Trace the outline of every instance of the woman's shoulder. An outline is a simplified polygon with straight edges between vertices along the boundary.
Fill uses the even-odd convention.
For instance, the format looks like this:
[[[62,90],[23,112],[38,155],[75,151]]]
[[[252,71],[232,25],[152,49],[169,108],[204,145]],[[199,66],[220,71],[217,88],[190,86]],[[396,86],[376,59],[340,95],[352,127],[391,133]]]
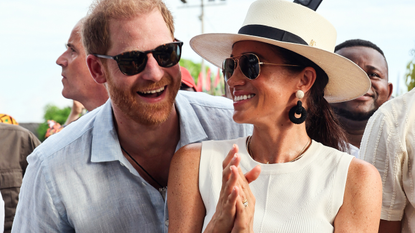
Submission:
[[[184,177],[193,177],[198,175],[199,169],[200,158],[201,148],[201,143],[196,143],[194,144],[189,144],[180,148],[174,155],[171,161],[170,166],[169,177],[173,177],[177,178]],[[174,179],[169,179],[169,186],[175,183]]]
[[[381,178],[379,173],[377,169],[371,164],[367,162],[360,159],[354,158],[353,158],[351,162],[349,167],[348,178],[348,182],[353,183],[358,183],[360,187],[361,186],[366,186],[370,184],[381,187]]]
[[[374,203],[378,202],[379,207],[381,206],[382,184],[381,178],[379,173],[377,169],[371,164],[367,162],[357,158],[353,158],[350,164],[347,178],[345,196],[349,195],[351,202],[361,202]]]
[[[314,141],[313,141],[316,146],[319,156],[320,157],[326,157],[323,159],[333,159],[337,160],[341,159],[348,160],[352,160],[353,156],[348,153],[341,151],[335,148],[324,145],[321,143]]]
[[[178,150],[175,153],[172,161],[176,160],[180,161],[189,159],[193,159],[196,157],[200,157],[200,156],[202,145],[201,143],[191,143],[193,144],[189,144],[182,147]]]
[[[346,187],[343,204],[335,220],[335,227],[346,230],[349,232],[355,232],[359,230],[363,233],[362,229],[366,229],[365,233],[378,228],[380,216],[382,200],[382,189],[381,178],[378,172],[374,166],[362,160],[355,158],[353,158],[350,164],[347,178]]]

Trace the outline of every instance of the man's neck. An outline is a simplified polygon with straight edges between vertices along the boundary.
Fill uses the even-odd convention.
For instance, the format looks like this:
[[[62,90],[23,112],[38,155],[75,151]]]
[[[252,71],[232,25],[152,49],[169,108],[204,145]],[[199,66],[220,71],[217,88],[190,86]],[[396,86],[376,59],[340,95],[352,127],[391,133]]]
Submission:
[[[352,120],[339,116],[338,117],[339,121],[346,133],[349,143],[357,147],[358,148],[360,148],[360,144],[367,122],[367,120],[363,121],[356,121]]]
[[[179,116],[174,106],[171,113],[166,121],[158,125],[146,126],[133,121],[123,114],[118,114],[118,116],[114,113],[119,140],[121,145],[151,176],[146,175],[144,171],[133,161],[129,157],[125,152],[124,155],[146,181],[155,187],[160,188],[158,184],[151,179],[153,178],[162,186],[166,186],[167,184],[168,173],[171,159],[175,152],[176,147],[180,138]]]
[[[80,101],[88,111],[91,111],[100,106],[104,104],[108,99],[109,98],[107,92],[96,92],[85,98],[81,101]]]

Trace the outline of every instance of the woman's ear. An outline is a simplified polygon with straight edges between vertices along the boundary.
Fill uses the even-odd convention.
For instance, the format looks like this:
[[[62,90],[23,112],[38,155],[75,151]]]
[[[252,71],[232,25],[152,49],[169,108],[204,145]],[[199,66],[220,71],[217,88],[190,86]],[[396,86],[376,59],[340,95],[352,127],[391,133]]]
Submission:
[[[302,90],[305,93],[310,90],[314,83],[316,79],[316,72],[314,68],[310,67],[306,67],[301,73],[301,77],[298,83],[298,90]]]
[[[101,60],[95,56],[91,54],[90,53],[87,57],[87,65],[91,75],[95,81],[95,82],[99,84],[103,84],[107,82],[106,78],[104,64],[102,64]]]

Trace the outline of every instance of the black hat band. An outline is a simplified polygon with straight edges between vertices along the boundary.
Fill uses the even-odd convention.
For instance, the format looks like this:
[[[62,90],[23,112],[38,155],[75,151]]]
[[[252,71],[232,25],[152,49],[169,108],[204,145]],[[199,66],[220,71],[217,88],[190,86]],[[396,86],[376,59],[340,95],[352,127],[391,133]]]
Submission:
[[[242,34],[261,37],[267,38],[280,41],[294,43],[306,45],[308,45],[302,38],[296,35],[286,31],[279,29],[267,26],[261,25],[246,25],[241,28],[238,32],[238,34]]]

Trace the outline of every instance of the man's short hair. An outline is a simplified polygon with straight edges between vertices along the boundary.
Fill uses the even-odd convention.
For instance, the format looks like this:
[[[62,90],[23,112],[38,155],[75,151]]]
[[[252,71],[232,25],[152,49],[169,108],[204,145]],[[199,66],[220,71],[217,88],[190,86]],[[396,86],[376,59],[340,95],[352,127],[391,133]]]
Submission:
[[[109,31],[109,21],[112,19],[128,19],[141,14],[149,13],[155,9],[158,9],[163,17],[165,22],[171,33],[173,40],[174,36],[174,29],[173,16],[162,0],[95,0],[91,5],[88,13],[83,24],[82,35],[83,44],[87,54],[95,53],[102,54],[106,54],[111,45]]]
[[[350,39],[352,40],[347,40],[340,44],[336,46],[334,52],[336,52],[341,49],[350,47],[354,47],[359,46],[371,48],[377,51],[383,56],[386,63],[386,67],[388,71],[388,66],[386,58],[382,50],[375,44],[369,41],[360,39]]]

